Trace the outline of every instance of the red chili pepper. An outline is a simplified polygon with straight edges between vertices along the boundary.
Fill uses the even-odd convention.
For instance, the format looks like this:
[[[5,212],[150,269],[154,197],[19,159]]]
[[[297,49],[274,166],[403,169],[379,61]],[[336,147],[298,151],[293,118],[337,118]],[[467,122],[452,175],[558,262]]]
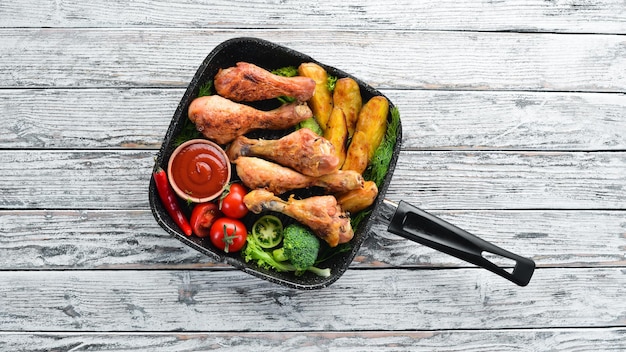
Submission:
[[[191,236],[192,230],[190,225],[185,216],[180,209],[175,195],[169,184],[166,173],[163,169],[159,168],[153,175],[156,186],[161,200],[172,219],[187,236]]]

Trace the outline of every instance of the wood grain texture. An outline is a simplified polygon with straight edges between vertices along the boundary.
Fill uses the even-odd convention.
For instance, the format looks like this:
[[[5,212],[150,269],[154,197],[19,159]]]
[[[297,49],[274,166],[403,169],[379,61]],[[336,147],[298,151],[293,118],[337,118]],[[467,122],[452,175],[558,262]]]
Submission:
[[[622,171],[626,168],[626,152],[589,153],[569,152],[473,152],[451,151],[406,151],[400,155],[387,198],[394,201],[404,200],[426,209],[536,209],[540,208],[563,209],[625,209],[626,174]],[[148,209],[148,186],[156,152],[151,150],[27,151],[0,151],[0,207],[6,209]]]
[[[3,308],[0,330],[57,332],[74,331],[193,331],[231,332],[236,331],[324,331],[328,332],[385,330],[390,331],[419,330],[539,328],[569,327],[574,328],[622,326],[626,315],[626,270],[618,268],[594,269],[538,269],[529,286],[522,288],[482,269],[430,270],[350,270],[327,289],[312,291],[290,290],[237,271],[34,271],[0,272],[0,304]],[[24,292],[41,299],[24,299]]]
[[[11,211],[0,211],[0,269],[5,270],[98,270],[103,269],[132,270],[136,269],[149,270],[219,269],[234,270],[228,265],[220,263],[187,247],[160,228],[149,210],[118,211],[90,210],[75,211],[71,210]],[[625,267],[626,230],[625,211],[434,211],[433,214],[510,251],[533,258],[539,267]],[[351,268],[370,269],[399,267],[414,268],[443,268],[472,267],[472,265],[437,251],[401,238],[386,231],[387,225],[377,222],[352,263]]]
[[[39,1],[31,5],[29,1],[7,0],[0,3],[1,25],[9,27],[169,27],[216,28],[298,28],[309,29],[314,23],[317,27],[331,30],[342,29],[377,30],[447,30],[561,32],[626,33],[626,12],[622,2],[618,0],[586,1],[546,1],[534,0],[512,1],[491,1],[485,0],[466,2],[443,0],[379,2],[373,1],[345,0],[340,2],[328,0],[312,2],[303,0],[275,2],[246,0],[242,1],[197,1],[187,0],[165,1],[110,1],[98,0],[87,3],[75,0],[66,0],[59,2],[51,0]]]
[[[385,91],[401,112],[403,127],[403,149],[436,149],[542,150],[569,150],[580,151],[625,150],[626,139],[626,95],[618,94],[528,92],[473,92],[451,91]]]
[[[154,163],[155,151],[100,151],[92,150],[77,152],[67,151],[37,152],[18,151],[0,152],[0,173],[4,176],[0,183],[0,207],[5,208],[22,208],[99,209],[116,208],[135,209],[141,206],[145,209],[148,204],[148,186]],[[72,204],[82,204],[78,207],[73,207]]]
[[[570,351],[574,350],[617,351],[626,349],[626,328],[596,328],[594,329],[551,329],[460,331],[365,331],[321,333],[317,332],[237,332],[215,333],[109,333],[0,333],[0,348],[13,351],[65,351],[80,350],[177,352],[202,350],[207,351],[221,350],[236,352],[288,350],[295,350],[304,352],[374,350],[383,352],[414,351],[430,352],[441,349],[454,352],[483,351],[503,352],[508,351]]]
[[[393,178],[393,186],[387,191],[386,198],[393,200],[406,200],[422,208],[453,209],[467,208],[482,209],[494,208],[499,209],[623,209],[626,199],[623,182],[626,181],[626,175],[623,171],[626,160],[626,153],[581,153],[505,152],[483,153],[461,152],[406,152],[398,159],[397,168]]]
[[[269,350],[328,351],[521,351],[626,350],[626,173],[626,9],[623,0],[417,1],[306,1],[78,0],[0,1],[0,337],[0,351],[179,351],[202,350],[255,351]],[[387,198],[413,203],[491,242],[537,261],[538,267],[529,286],[521,288],[489,272],[386,232],[385,224],[378,220],[346,274],[330,287],[313,292],[292,290],[252,277],[183,246],[158,226],[149,210],[147,188],[153,161],[179,100],[200,63],[217,44],[237,36],[260,37],[295,49],[356,76],[384,92],[401,109],[404,132],[403,149]]]
[[[0,88],[30,87],[185,87],[202,61],[217,44],[232,37],[253,36],[269,40],[305,53],[326,64],[342,69],[379,88],[470,90],[512,90],[626,92],[626,38],[618,35],[594,35],[495,33],[394,31],[311,31],[253,30],[249,31],[182,29],[17,29],[0,30]],[[388,55],[377,55],[372,53],[392,53]]]
[[[146,148],[159,149],[174,112],[185,90],[180,89],[25,89],[21,90],[0,90],[0,147],[10,149],[25,149],[36,148],[59,149]]]
[[[577,151],[626,150],[626,94],[583,93],[491,92],[404,90],[387,90],[382,91],[400,109],[403,126],[403,149],[433,150],[570,150]],[[14,89],[0,90],[0,149],[28,149],[35,148],[58,149],[147,148],[158,149],[177,106],[184,93],[184,89]]]
[[[23,269],[123,269],[198,268],[204,268],[216,266],[208,257],[187,247],[164,231],[155,221],[150,210],[120,211],[74,211],[1,211],[0,216],[3,232],[0,236],[1,240],[0,268],[4,270]]]

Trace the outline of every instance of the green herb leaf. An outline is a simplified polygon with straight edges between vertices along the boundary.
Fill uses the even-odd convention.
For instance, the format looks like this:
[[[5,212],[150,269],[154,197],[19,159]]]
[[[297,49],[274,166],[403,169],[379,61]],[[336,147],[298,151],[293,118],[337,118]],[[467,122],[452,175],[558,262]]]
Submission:
[[[213,80],[210,80],[201,86],[199,89],[198,97],[213,95]]]
[[[351,217],[351,226],[353,229],[357,229],[362,221],[371,213],[371,210],[363,210],[352,216]]]
[[[190,119],[186,119],[180,133],[175,137],[174,144],[176,147],[180,145],[189,140],[199,138],[202,136],[200,132],[198,132],[195,125]]]
[[[322,263],[332,258],[333,257],[342,253],[348,252],[352,250],[352,246],[349,242],[341,244],[335,247],[329,247],[325,250],[319,254],[317,259],[315,262],[314,266],[317,266]]]
[[[400,114],[398,109],[394,106],[391,110],[391,121],[388,122],[386,132],[382,142],[375,152],[370,162],[368,167],[364,173],[364,178],[375,182],[378,187],[381,185],[386,175],[387,175],[397,138],[397,132],[400,125]]]

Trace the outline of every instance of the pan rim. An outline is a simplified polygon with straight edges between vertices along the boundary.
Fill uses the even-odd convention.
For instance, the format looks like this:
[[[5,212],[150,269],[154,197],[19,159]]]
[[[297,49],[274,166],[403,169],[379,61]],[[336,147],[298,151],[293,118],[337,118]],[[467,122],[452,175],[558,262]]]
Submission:
[[[225,254],[202,245],[202,242],[186,236],[167,217],[157,195],[153,177],[151,177],[149,187],[149,201],[152,213],[156,221],[164,230],[189,247],[217,261],[228,264],[248,274],[286,287],[303,290],[308,290],[325,288],[337,281],[345,273],[356,256],[362,244],[370,234],[373,223],[381,209],[381,204],[388,189],[397,163],[402,142],[402,125],[400,120],[396,137],[396,143],[389,166],[388,172],[379,188],[379,192],[370,212],[355,231],[355,236],[350,242],[352,247],[349,253],[343,257],[343,265],[333,268],[331,276],[327,278],[316,278],[314,282],[306,282],[302,279],[292,274],[288,275],[278,275],[273,271],[260,268],[254,263],[246,263],[241,256],[237,257]],[[396,106],[389,98],[376,89],[348,73],[334,67],[326,65],[307,55],[289,48],[263,39],[252,37],[235,37],[219,43],[204,59],[191,80],[175,111],[160,148],[156,156],[154,170],[166,163],[171,151],[173,139],[180,128],[181,116],[186,117],[186,112],[190,102],[195,97],[203,78],[209,76],[215,68],[210,66],[226,51],[238,46],[254,46],[304,61],[315,62],[337,77],[349,77],[354,79],[362,89],[372,96],[377,95],[385,97],[389,101],[390,109]]]

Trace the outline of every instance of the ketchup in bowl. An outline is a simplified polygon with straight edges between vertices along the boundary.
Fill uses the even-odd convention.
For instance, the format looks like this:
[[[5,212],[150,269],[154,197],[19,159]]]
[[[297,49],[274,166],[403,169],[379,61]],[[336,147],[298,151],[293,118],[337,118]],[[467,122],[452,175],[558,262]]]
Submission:
[[[216,144],[210,141],[202,139],[195,139],[186,142],[177,147],[172,154],[168,163],[168,176],[173,189],[181,198],[189,200],[196,203],[207,202],[214,199],[220,195],[230,180],[231,172],[231,165],[223,149]]]

